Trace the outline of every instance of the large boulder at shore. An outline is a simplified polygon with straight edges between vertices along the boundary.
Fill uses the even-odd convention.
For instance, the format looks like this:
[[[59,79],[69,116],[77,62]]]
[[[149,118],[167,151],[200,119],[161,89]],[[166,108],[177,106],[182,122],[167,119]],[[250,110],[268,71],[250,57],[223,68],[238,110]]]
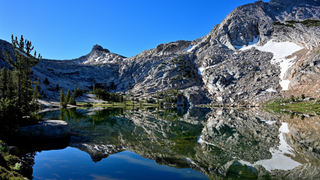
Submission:
[[[19,127],[17,130],[16,134],[18,138],[29,139],[39,139],[37,140],[44,139],[51,139],[69,137],[71,136],[71,130],[67,122],[60,120],[46,120],[42,121],[38,124],[30,126]]]

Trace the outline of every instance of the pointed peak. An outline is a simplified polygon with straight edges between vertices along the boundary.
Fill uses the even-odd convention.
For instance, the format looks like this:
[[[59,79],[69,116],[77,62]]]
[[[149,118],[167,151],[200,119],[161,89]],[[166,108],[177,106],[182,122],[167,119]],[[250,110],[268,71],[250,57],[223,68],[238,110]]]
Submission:
[[[111,52],[107,49],[105,49],[101,46],[97,44],[93,46],[92,51],[97,51],[95,50],[103,51],[107,53],[109,53]]]

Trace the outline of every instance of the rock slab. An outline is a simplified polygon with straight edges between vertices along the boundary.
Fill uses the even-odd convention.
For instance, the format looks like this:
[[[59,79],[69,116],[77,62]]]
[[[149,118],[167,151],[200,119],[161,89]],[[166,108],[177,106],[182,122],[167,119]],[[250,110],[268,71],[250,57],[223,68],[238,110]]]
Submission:
[[[39,139],[37,140],[44,139],[49,139],[62,138],[71,136],[71,130],[67,122],[59,120],[45,120],[43,121],[42,121],[38,124],[30,126],[19,127],[16,134],[19,138],[30,139]]]

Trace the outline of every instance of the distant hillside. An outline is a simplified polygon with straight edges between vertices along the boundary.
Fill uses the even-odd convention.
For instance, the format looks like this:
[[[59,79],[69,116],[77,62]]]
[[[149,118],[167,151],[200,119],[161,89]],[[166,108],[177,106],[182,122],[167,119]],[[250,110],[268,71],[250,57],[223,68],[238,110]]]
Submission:
[[[259,1],[238,7],[229,14],[221,23],[217,25],[205,36],[193,41],[177,41],[159,45],[153,49],[147,50],[135,56],[127,58],[110,52],[96,44],[89,54],[76,59],[64,61],[43,60],[33,68],[33,78],[40,77],[41,82],[48,78],[50,85],[41,84],[41,88],[48,96],[54,98],[57,94],[53,90],[57,83],[65,89],[84,88],[89,88],[96,83],[101,83],[107,86],[114,85],[112,91],[141,96],[147,96],[159,91],[178,88],[190,105],[209,103],[222,104],[232,104],[247,103],[255,105],[272,98],[283,96],[304,94],[315,97],[320,96],[320,86],[318,82],[320,73],[320,46],[320,0],[272,0],[268,2]],[[10,50],[10,44],[4,41],[0,41],[0,51]],[[5,62],[0,60],[0,67],[7,66]],[[1,60],[4,58],[0,55]]]

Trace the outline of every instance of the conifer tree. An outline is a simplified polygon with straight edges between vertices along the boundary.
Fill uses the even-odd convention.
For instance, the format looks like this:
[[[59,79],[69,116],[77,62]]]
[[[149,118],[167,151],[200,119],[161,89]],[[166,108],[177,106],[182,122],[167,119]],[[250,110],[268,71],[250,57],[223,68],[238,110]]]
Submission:
[[[7,90],[8,79],[7,75],[7,71],[6,67],[5,67],[1,69],[0,76],[0,97],[3,98],[5,97],[5,94]]]
[[[41,91],[40,80],[38,76],[36,83],[35,83],[37,87],[39,93]]]
[[[70,99],[69,104],[72,105],[76,105],[76,102],[74,97],[70,97]]]
[[[40,54],[39,54],[37,58],[37,54],[35,50],[34,55],[31,55],[32,50],[33,52],[34,47],[31,42],[32,41],[25,40],[21,34],[21,37],[19,41],[17,37],[14,38],[12,34],[11,38],[12,40],[12,44],[15,54],[13,59],[10,54],[8,50],[5,55],[4,53],[6,59],[10,64],[13,67],[18,71],[18,104],[21,108],[21,102],[22,100],[21,95],[23,91],[25,95],[25,100],[24,104],[27,108],[28,106],[28,100],[29,94],[28,90],[30,87],[30,75],[32,72],[30,68],[36,65],[41,59],[42,58]],[[21,82],[25,82],[24,87],[22,87]]]
[[[72,96],[74,98],[78,97],[78,93],[79,95],[78,90],[77,88],[76,88],[73,93]]]
[[[45,80],[42,82],[46,85],[49,85],[50,83],[48,79],[46,77]]]
[[[68,88],[67,94],[65,98],[65,101],[64,101],[66,104],[69,103],[71,95],[70,90]]]
[[[65,102],[64,104],[65,100],[65,97],[63,87],[60,92],[60,98],[59,96],[60,101],[60,105],[63,106],[65,106]]]
[[[36,85],[33,91],[33,100],[37,100],[37,99],[41,98],[40,91],[39,93],[38,88]]]
[[[8,71],[7,72],[7,78],[9,83],[7,84],[7,88],[5,92],[5,96],[6,98],[11,100],[15,97],[15,93],[14,91],[16,84],[16,82],[14,80],[14,72]]]
[[[122,94],[120,97],[120,102],[122,103],[124,99]]]
[[[80,96],[82,96],[82,91],[78,85],[77,90],[77,97]]]
[[[59,86],[59,82],[57,82],[56,87],[56,91],[59,91],[60,87]]]

